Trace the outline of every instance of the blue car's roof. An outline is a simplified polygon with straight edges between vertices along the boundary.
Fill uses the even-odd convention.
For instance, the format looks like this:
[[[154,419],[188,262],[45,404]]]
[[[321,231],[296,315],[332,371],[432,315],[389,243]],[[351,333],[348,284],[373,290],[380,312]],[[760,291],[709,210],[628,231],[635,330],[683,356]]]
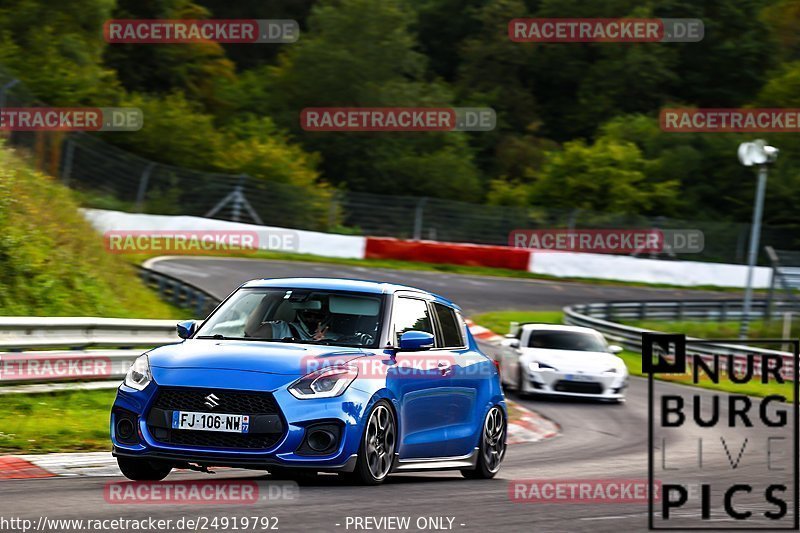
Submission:
[[[430,295],[436,300],[461,310],[456,304],[436,294],[413,287],[396,284],[362,280],[331,278],[274,278],[270,279],[259,279],[248,281],[241,286],[246,287],[266,287],[287,288],[329,290],[358,292],[376,294],[392,294],[398,291],[412,291]]]

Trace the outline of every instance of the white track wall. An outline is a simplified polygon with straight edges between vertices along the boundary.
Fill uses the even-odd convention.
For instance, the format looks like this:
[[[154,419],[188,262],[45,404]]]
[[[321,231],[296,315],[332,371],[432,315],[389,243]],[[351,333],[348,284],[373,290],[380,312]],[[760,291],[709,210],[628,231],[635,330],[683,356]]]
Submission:
[[[576,277],[663,284],[682,286],[695,286],[744,287],[746,282],[747,266],[742,265],[687,261],[669,261],[602,254],[555,252],[532,252],[528,270],[533,273],[564,277]],[[754,274],[754,288],[769,288],[772,270],[767,267],[756,267]]]
[[[176,216],[139,214],[93,209],[84,209],[83,213],[96,230],[102,233],[110,231],[134,231],[138,232],[157,231],[203,231],[256,232],[261,248],[273,251],[302,253],[330,257],[362,259],[365,255],[366,237],[330,234],[318,232],[248,224],[190,216]],[[269,245],[281,241],[269,237],[289,232],[296,234],[295,246],[285,247]]]
[[[669,261],[601,254],[558,252],[534,252],[530,253],[528,272],[559,277],[580,278],[590,278],[681,286],[697,286],[744,287],[747,269],[745,265],[725,264],[688,261]],[[294,252],[329,257],[361,259],[365,257],[368,237],[340,235],[231,222],[198,217],[139,214],[93,209],[83,209],[84,215],[99,232],[118,231],[154,232],[173,231],[244,231],[257,233],[262,248],[275,251]],[[286,232],[297,234],[294,247],[269,247],[269,237]],[[771,268],[757,267],[754,276],[754,288],[766,288],[770,286]]]

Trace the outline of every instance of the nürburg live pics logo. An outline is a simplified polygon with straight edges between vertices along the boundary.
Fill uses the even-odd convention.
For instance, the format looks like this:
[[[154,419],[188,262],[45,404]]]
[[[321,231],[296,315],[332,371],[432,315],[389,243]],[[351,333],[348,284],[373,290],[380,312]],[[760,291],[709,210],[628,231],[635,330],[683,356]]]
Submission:
[[[687,340],[685,335],[644,333],[642,340],[643,371],[648,377],[648,478],[649,488],[648,517],[650,530],[798,530],[798,517],[798,384],[796,377],[800,340],[784,339],[736,340]],[[656,502],[652,496],[655,485],[660,486],[661,498]]]

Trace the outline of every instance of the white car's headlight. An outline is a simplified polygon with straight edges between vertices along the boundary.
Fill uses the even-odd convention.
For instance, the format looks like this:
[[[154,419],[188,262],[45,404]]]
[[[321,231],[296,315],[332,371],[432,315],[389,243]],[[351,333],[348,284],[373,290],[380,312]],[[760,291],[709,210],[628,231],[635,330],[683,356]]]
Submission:
[[[554,367],[541,362],[531,361],[528,366],[529,370],[534,372],[545,371],[554,371],[558,370]]]
[[[329,398],[341,395],[356,378],[358,374],[356,367],[346,366],[332,366],[315,371],[299,379],[288,388],[289,392],[298,399]]]
[[[624,364],[619,364],[616,366],[608,369],[603,372],[606,374],[615,374],[621,376],[623,376],[627,374],[627,370]]]
[[[147,355],[142,355],[136,359],[129,369],[125,377],[124,384],[129,387],[133,388],[137,390],[142,390],[147,387],[152,380],[152,375]]]

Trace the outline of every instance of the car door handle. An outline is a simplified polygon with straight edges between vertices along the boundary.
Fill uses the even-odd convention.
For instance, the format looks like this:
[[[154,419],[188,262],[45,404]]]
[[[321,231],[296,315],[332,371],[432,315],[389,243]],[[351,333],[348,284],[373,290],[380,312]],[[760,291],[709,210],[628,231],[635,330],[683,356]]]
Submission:
[[[437,365],[441,373],[442,376],[447,375],[451,373],[452,369],[451,363],[441,362]]]

